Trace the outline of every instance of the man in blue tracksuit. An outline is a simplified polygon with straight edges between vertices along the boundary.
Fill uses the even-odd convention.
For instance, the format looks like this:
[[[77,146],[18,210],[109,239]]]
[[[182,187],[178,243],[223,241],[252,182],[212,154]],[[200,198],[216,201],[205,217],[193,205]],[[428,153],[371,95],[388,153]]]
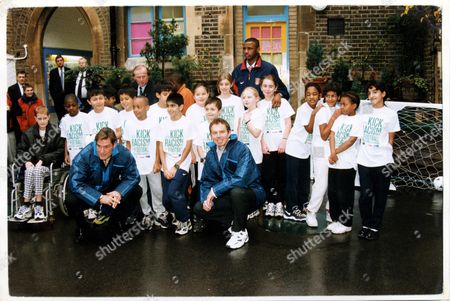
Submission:
[[[242,247],[248,240],[248,233],[246,228],[247,216],[250,212],[261,206],[265,199],[265,193],[261,183],[259,170],[254,160],[248,147],[244,144],[237,140],[236,134],[231,134],[230,125],[223,119],[219,118],[212,121],[210,125],[210,131],[213,141],[207,154],[201,180],[200,193],[200,202],[195,205],[194,212],[197,216],[203,219],[217,221],[224,225],[231,226],[231,236],[226,245],[228,248],[235,249]]]
[[[137,211],[138,202],[143,190],[139,187],[140,178],[135,160],[130,152],[124,147],[117,143],[117,137],[112,129],[105,127],[98,132],[93,142],[88,145],[74,158],[69,175],[69,187],[71,192],[66,195],[65,202],[70,215],[76,218],[77,224],[76,241],[84,240],[87,225],[83,211],[90,208],[100,210],[100,214],[93,222],[97,224],[101,224],[111,219],[115,222],[125,223],[127,219]]]
[[[259,40],[255,38],[249,38],[244,41],[243,50],[245,59],[242,63],[236,66],[232,73],[233,83],[233,90],[236,95],[240,96],[243,90],[247,87],[255,87],[259,93],[261,99],[265,99],[260,87],[264,76],[272,74],[277,82],[277,93],[274,98],[276,98],[275,102],[281,103],[281,97],[289,100],[290,95],[285,85],[281,80],[278,74],[276,67],[270,63],[263,60],[262,59],[259,53]],[[276,107],[280,105],[279,104],[274,106]]]

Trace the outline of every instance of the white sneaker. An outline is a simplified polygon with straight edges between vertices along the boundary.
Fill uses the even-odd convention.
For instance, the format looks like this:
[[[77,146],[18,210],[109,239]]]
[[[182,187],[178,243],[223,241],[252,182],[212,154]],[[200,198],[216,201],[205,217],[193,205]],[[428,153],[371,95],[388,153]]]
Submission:
[[[331,216],[328,209],[327,211],[326,209],[326,221],[331,223],[332,221],[333,223]]]
[[[265,214],[267,216],[274,216],[275,214],[275,212],[276,208],[274,203],[268,203]]]
[[[258,216],[259,216],[260,212],[259,214],[259,209],[258,209],[253,212],[249,214],[248,213],[247,220],[249,220]]]
[[[231,234],[231,238],[227,241],[226,246],[228,248],[232,249],[236,249],[240,248],[246,243],[249,241],[249,238],[248,234],[247,229],[243,229],[245,230],[237,232],[232,231]]]
[[[186,234],[191,230],[192,230],[192,225],[190,220],[185,221],[187,222],[178,222],[176,230],[175,229],[175,234],[181,235],[185,235]]]
[[[151,230],[153,226],[154,221],[153,220],[152,216],[149,214],[146,215],[145,214],[141,221],[142,226],[147,230]]]
[[[307,210],[306,218],[306,222],[309,227],[318,227],[318,222],[316,216],[316,214],[312,212],[308,211]]]
[[[15,219],[20,220],[26,220],[31,219],[33,214],[32,211],[32,207],[31,205],[25,206],[27,205],[22,205],[19,209],[14,216]]]
[[[283,217],[284,213],[284,207],[282,203],[281,202],[277,202],[279,203],[276,203],[275,209],[274,216],[279,217]]]
[[[337,222],[333,222],[329,224],[326,228],[328,231],[333,231],[334,227],[339,223]]]
[[[83,211],[85,218],[89,219],[87,220],[92,220],[96,219],[98,214],[97,211],[91,208],[90,208],[88,209],[87,209]]]
[[[35,205],[34,208],[34,219],[37,220],[44,220],[46,218],[44,213],[43,206],[41,205]]]
[[[171,221],[172,225],[174,225],[176,227],[178,227],[179,222],[180,223],[176,218],[175,214],[171,212],[170,215],[171,213],[172,219],[172,223]]]
[[[348,227],[344,225],[339,222],[337,222],[337,225],[330,231],[334,234],[343,234],[351,231],[353,229],[350,227]]]

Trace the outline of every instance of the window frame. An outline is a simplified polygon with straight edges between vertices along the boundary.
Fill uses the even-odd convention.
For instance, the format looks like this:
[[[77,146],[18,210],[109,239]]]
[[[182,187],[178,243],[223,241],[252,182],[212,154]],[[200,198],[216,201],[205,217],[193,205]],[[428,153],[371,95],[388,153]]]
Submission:
[[[131,9],[134,7],[150,7],[150,21],[153,29],[154,22],[155,8],[154,6],[129,6],[131,7],[127,7],[127,28],[128,32],[127,33],[128,53],[128,57],[134,57],[132,58],[140,57],[140,54],[134,54],[132,53],[132,49],[131,24],[132,24],[131,20]],[[138,24],[138,22],[134,23],[133,24]]]

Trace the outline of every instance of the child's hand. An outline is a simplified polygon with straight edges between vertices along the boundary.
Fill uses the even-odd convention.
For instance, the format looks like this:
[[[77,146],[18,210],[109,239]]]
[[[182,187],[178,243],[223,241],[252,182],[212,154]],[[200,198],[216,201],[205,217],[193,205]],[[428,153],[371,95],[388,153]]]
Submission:
[[[164,168],[164,173],[163,171],[164,176],[167,180],[171,180],[172,179],[172,175],[169,170],[165,169]]]
[[[337,118],[341,115],[342,115],[342,110],[343,109],[339,108],[335,110],[332,116],[332,118],[336,119]]]
[[[312,113],[312,114],[316,114],[323,106],[323,104],[317,104],[315,108]]]
[[[268,148],[267,144],[263,141],[262,140],[261,145],[263,154],[270,154],[269,148]]]
[[[156,173],[160,171],[161,169],[161,167],[160,162],[156,162],[156,160],[153,166],[153,173]]]
[[[43,163],[42,160],[39,160],[36,164],[35,166],[38,167],[42,166]]]
[[[286,139],[282,139],[278,147],[278,153],[285,153],[286,145],[287,140]]]
[[[247,123],[251,120],[251,114],[248,112],[246,112],[243,117],[244,123],[248,124]]]
[[[193,164],[197,163],[197,159],[194,153],[192,151],[191,160],[191,164]]]
[[[71,165],[70,158],[68,155],[65,155],[64,159],[64,163],[67,165]]]
[[[33,163],[29,161],[25,163],[25,167],[26,169],[30,169],[30,168],[34,167]]]
[[[336,154],[334,153],[332,153],[329,157],[329,163],[332,164],[336,164],[336,163],[338,160],[338,158]]]

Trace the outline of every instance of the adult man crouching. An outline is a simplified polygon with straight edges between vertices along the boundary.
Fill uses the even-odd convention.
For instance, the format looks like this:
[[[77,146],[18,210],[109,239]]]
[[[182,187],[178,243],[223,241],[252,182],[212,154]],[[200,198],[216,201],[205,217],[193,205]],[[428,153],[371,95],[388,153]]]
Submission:
[[[74,158],[69,175],[69,187],[71,192],[66,195],[66,205],[70,215],[75,216],[77,224],[76,240],[81,241],[85,239],[85,235],[88,225],[85,218],[84,211],[90,207],[101,212],[94,221],[95,224],[101,224],[109,220],[117,225],[124,225],[129,217],[133,219],[142,191],[139,185],[140,177],[137,169],[135,160],[130,152],[123,146],[117,143],[117,137],[112,129],[105,127],[100,130],[95,137],[95,140],[88,145]]]
[[[197,216],[206,220],[212,220],[231,227],[231,237],[226,244],[227,248],[236,249],[242,247],[249,239],[246,227],[247,221],[247,215],[263,204],[265,197],[265,193],[260,180],[260,172],[247,146],[239,141],[235,134],[231,134],[230,124],[223,119],[219,118],[212,121],[209,127],[213,141],[207,154],[201,179],[200,192],[200,202],[195,205],[194,212]]]

